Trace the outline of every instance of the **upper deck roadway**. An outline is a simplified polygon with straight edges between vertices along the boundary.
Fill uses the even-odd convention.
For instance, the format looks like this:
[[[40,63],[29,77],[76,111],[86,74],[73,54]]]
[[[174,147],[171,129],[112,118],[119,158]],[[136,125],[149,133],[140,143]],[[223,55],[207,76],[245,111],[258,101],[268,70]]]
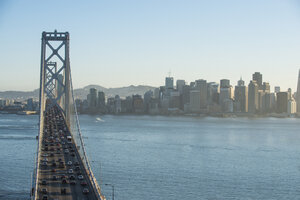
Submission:
[[[73,199],[78,200],[91,200],[98,199],[92,187],[90,180],[87,175],[86,169],[83,164],[73,139],[66,124],[64,117],[61,111],[57,106],[54,106],[47,110],[44,116],[44,127],[41,148],[41,152],[39,152],[39,161],[38,165],[39,169],[36,199],[43,200],[69,200]]]

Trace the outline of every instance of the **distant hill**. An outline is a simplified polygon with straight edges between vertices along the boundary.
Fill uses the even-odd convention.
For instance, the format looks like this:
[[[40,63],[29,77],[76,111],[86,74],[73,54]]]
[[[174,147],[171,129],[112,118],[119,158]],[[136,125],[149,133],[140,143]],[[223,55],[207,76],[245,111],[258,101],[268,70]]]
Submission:
[[[86,99],[88,93],[90,88],[96,88],[98,92],[99,91],[103,91],[107,97],[111,97],[117,95],[121,97],[131,96],[133,94],[137,94],[142,95],[146,92],[150,90],[154,90],[155,88],[156,87],[149,86],[145,86],[141,85],[135,86],[132,85],[127,87],[113,88],[107,88],[97,85],[89,85],[85,87],[84,88],[74,89],[74,94],[75,98]],[[30,98],[38,99],[39,95],[39,89],[37,89],[33,91],[24,92],[26,91],[6,91],[0,92],[0,98],[5,99],[7,98],[10,99],[24,100]]]

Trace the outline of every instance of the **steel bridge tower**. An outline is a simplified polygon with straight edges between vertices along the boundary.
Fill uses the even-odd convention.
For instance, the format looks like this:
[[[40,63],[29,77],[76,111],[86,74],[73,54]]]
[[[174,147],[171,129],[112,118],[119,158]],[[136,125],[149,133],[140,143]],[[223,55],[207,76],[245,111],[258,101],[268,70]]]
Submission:
[[[40,89],[39,100],[40,104],[39,127],[38,143],[35,167],[32,183],[31,199],[44,199],[44,195],[50,195],[49,199],[82,199],[84,198],[100,200],[105,200],[105,197],[101,195],[101,190],[91,169],[85,150],[84,144],[81,133],[73,92],[70,66],[69,51],[69,32],[57,32],[56,30],[53,32],[42,32],[41,57],[40,80]],[[61,182],[52,180],[49,176],[61,176],[62,180],[65,173],[75,178],[65,180],[70,183],[76,181],[78,186],[62,184]],[[82,180],[86,181],[86,188],[83,188],[89,190],[88,194],[80,187]],[[71,166],[64,165],[71,160],[78,164]],[[74,172],[76,168],[77,172],[83,177],[76,177]],[[61,195],[57,188],[62,188]],[[72,154],[65,151],[71,149]],[[57,168],[58,164],[62,167]],[[49,184],[46,183],[49,180]]]

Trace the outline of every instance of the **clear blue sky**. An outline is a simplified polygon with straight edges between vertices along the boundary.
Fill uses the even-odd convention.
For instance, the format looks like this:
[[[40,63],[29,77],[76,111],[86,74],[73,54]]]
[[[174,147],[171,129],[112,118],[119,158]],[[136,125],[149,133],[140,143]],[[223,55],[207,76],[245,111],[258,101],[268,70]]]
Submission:
[[[147,85],[158,86],[164,84],[164,78],[171,70],[171,75],[176,79],[184,79],[189,82],[198,79],[204,79],[217,82],[223,78],[228,78],[234,86],[241,75],[248,85],[253,72],[258,71],[262,73],[264,81],[270,82],[272,88],[276,85],[280,85],[284,91],[289,87],[296,89],[297,78],[300,65],[300,1],[264,0],[256,0],[242,1],[238,0],[218,1],[183,0],[115,1],[80,1],[64,0],[44,1],[0,0],[0,91],[7,90],[32,90],[39,87],[39,80],[41,35],[42,31],[69,31],[71,35],[70,46],[70,56],[74,88],[82,87],[91,84],[98,84],[107,87],[115,87],[133,85]]]

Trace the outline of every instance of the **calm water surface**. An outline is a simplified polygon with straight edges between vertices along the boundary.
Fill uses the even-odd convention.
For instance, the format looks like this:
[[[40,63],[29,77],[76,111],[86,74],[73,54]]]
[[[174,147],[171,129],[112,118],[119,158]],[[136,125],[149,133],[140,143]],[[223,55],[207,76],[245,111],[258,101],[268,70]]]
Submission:
[[[115,199],[129,199],[133,200],[150,199],[160,199],[164,200],[183,199],[191,200],[196,199],[300,199],[300,119],[279,119],[269,118],[263,119],[231,118],[226,119],[218,118],[204,118],[145,116],[96,116],[80,115],[80,122],[89,158],[94,172],[107,199],[111,199],[111,187],[103,185],[107,183],[115,185]],[[24,199],[28,198],[30,186],[30,175],[34,166],[34,155],[36,151],[36,140],[38,116],[0,115],[0,170],[1,174],[0,199]]]

